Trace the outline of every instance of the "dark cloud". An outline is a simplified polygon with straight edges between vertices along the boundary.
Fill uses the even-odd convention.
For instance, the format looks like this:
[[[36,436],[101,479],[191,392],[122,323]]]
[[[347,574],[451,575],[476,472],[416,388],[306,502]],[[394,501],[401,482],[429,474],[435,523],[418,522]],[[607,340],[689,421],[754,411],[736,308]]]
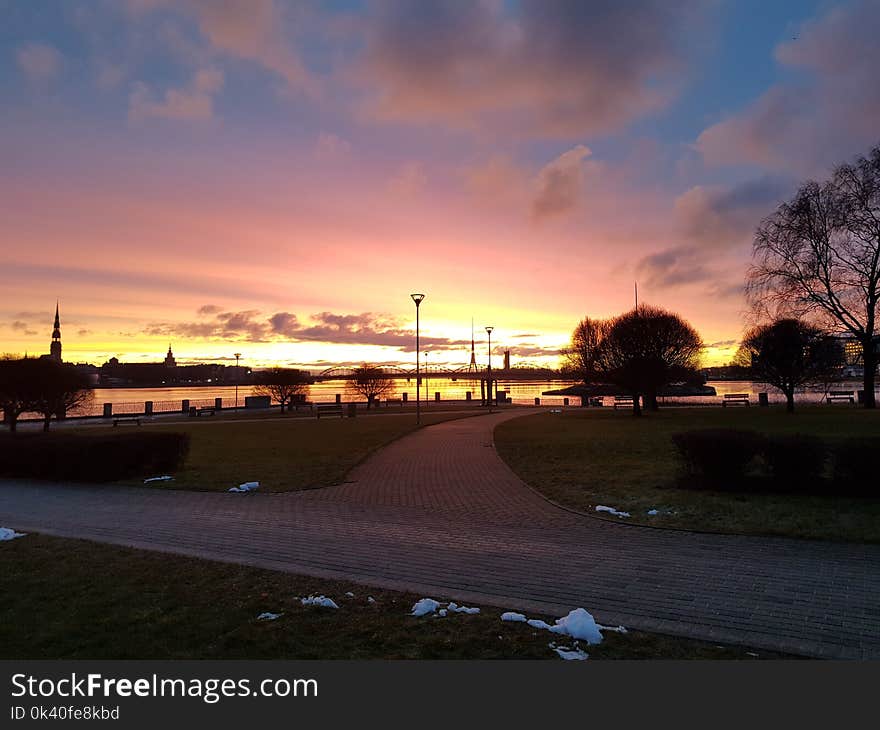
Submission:
[[[664,288],[673,286],[703,282],[711,279],[716,275],[702,261],[702,252],[690,247],[677,247],[664,250],[645,257],[636,264],[636,271],[639,281],[652,288]]]
[[[220,306],[211,304],[207,304],[200,307],[197,311],[198,314],[202,316],[206,316],[219,313],[223,310]]]
[[[582,161],[592,153],[586,146],[580,145],[564,153],[543,168],[537,178],[537,189],[532,204],[532,217],[539,219],[560,215],[574,209],[579,205],[583,191],[583,178]]]
[[[194,322],[173,322],[151,323],[143,332],[153,336],[233,340],[249,342],[290,341],[382,346],[411,350],[414,344],[414,331],[403,327],[396,318],[374,313],[344,314],[321,312],[311,315],[308,323],[303,323],[294,313],[280,312],[267,316],[257,310],[217,312],[210,320]],[[470,341],[421,336],[422,347],[436,350],[451,350],[469,345]]]
[[[672,3],[661,0],[591,0],[524,0],[516,5],[499,2],[478,2],[465,8],[459,0],[433,0],[415,3],[404,0],[382,1],[367,32],[366,51],[358,66],[372,96],[369,109],[379,118],[473,126],[483,122],[519,126],[542,135],[566,137],[608,131],[663,106],[675,96],[690,49],[688,45],[704,31],[705,9],[714,3],[695,0]]]
[[[793,183],[785,179],[766,176],[728,187],[718,186],[698,186],[690,189],[676,200],[674,213],[676,222],[685,237],[705,247],[717,249],[750,243],[755,230],[762,218],[773,211],[777,206],[793,189]]]
[[[739,340],[730,339],[728,340],[723,340],[710,343],[704,346],[710,348],[727,348],[739,345]]]
[[[695,144],[709,163],[740,165],[751,163],[774,169],[788,170],[800,175],[824,175],[831,167],[877,142],[880,113],[880,86],[876,72],[880,65],[880,45],[877,41],[877,29],[880,25],[880,4],[875,0],[863,0],[834,6],[823,16],[805,23],[793,33],[794,37],[776,48],[776,60],[795,73],[786,74],[787,80],[770,88],[743,111],[706,129]]]
[[[9,325],[13,331],[29,336],[33,336],[39,334],[34,330],[30,329],[29,325],[25,322],[20,320],[15,320]]]

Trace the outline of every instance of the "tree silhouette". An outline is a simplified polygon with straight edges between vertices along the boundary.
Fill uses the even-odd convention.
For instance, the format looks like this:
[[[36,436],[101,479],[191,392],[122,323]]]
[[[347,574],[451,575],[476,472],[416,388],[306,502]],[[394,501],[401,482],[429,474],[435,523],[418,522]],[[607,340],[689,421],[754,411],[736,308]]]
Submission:
[[[386,375],[381,367],[365,363],[355,369],[352,377],[348,382],[347,389],[351,392],[367,399],[367,408],[369,409],[375,399],[392,392],[395,386],[394,380]]]
[[[822,183],[809,181],[802,185],[795,196],[762,221],[757,230],[753,246],[753,262],[747,277],[747,291],[752,307],[758,316],[812,316],[849,333],[861,344],[864,372],[864,406],[875,409],[875,373],[878,365],[876,318],[880,287],[880,149],[879,145],[853,163],[839,166],[830,179]]]
[[[275,367],[253,373],[256,384],[253,389],[253,395],[268,396],[274,401],[280,404],[280,412],[283,414],[287,405],[291,403],[299,397],[304,397],[308,392],[309,379],[308,375],[297,369]]]
[[[819,327],[797,319],[785,318],[751,328],[744,336],[734,362],[749,369],[750,376],[756,380],[770,384],[780,390],[786,397],[787,411],[792,414],[795,408],[794,393],[797,388],[809,384],[830,382],[842,361],[842,349],[838,341]]]

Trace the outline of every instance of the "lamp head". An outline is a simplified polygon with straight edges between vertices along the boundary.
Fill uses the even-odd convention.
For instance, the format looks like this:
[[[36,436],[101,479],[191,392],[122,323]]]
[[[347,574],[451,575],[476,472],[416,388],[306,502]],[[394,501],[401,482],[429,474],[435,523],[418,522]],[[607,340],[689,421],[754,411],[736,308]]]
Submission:
[[[410,295],[417,307],[418,307],[426,295],[422,293],[414,293]]]
[[[486,326],[485,329],[488,334],[492,334],[491,333],[494,329],[494,327],[492,326]]]

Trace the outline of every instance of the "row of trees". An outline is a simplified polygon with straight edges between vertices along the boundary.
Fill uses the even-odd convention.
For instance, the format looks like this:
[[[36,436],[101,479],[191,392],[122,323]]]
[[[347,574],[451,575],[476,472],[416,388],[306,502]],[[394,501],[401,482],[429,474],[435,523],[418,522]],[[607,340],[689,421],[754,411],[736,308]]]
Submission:
[[[282,368],[272,368],[257,372],[254,376],[257,383],[253,390],[253,394],[268,396],[275,402],[280,404],[282,413],[298,400],[305,400],[308,395],[310,380],[308,374],[296,369]],[[355,369],[351,377],[347,382],[346,389],[349,394],[366,398],[368,410],[376,399],[393,392],[395,387],[394,380],[386,375],[381,367],[365,363]]]
[[[4,414],[4,420],[11,431],[15,431],[19,417],[24,413],[37,413],[43,416],[43,429],[48,431],[52,417],[64,417],[68,412],[87,405],[93,397],[87,378],[72,365],[60,363],[46,358],[17,358],[13,356],[4,356],[0,361],[0,407]]]
[[[699,366],[703,343],[695,329],[678,315],[657,307],[644,305],[612,319],[600,319],[584,318],[575,329],[570,347],[563,351],[566,369],[577,374],[585,384],[611,384],[633,397],[633,414],[642,415],[641,401],[650,411],[658,408],[658,393],[666,385],[677,382],[702,382]]]
[[[840,340],[831,331],[847,333],[860,344],[865,408],[876,408],[875,383],[878,360],[877,307],[880,296],[880,144],[854,163],[840,165],[825,182],[809,181],[758,226],[753,245],[753,261],[747,276],[747,293],[755,325],[745,333],[733,364],[753,379],[774,386],[785,395],[789,412],[794,410],[794,391],[808,384],[827,384],[837,379],[844,359]],[[666,384],[696,379],[702,342],[693,328],[676,314],[652,307],[641,307],[610,320],[584,318],[575,329],[570,347],[563,352],[567,367],[588,384],[612,384],[633,397],[635,414],[640,414],[639,396],[650,410],[657,408],[657,391]]]

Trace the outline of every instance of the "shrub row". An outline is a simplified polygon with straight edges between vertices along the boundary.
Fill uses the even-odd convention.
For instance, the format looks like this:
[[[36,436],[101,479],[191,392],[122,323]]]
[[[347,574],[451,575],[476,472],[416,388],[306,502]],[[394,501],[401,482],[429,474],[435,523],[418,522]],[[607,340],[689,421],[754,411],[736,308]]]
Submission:
[[[26,477],[42,479],[101,482],[173,472],[183,465],[189,450],[189,435],[182,433],[143,432],[139,433],[112,434],[34,433],[5,434],[0,437],[0,477]]]
[[[831,463],[831,478],[835,492],[855,495],[876,496],[880,493],[876,486],[880,437],[858,437],[827,443],[815,436],[801,434],[765,435],[752,431],[729,429],[706,429],[673,434],[673,441],[684,464],[686,474],[700,485],[724,489],[741,488],[750,481],[777,491],[804,492],[822,491],[830,485],[824,477],[829,459]]]

